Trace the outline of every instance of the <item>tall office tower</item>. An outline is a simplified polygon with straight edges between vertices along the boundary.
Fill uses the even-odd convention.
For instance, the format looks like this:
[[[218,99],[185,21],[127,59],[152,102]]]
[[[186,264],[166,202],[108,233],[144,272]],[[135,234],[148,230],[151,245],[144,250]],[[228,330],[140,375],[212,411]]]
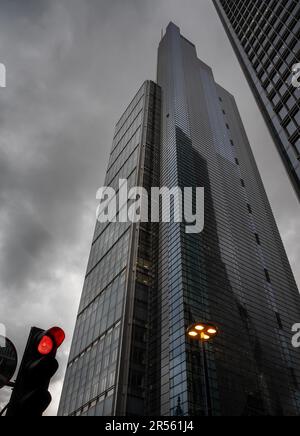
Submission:
[[[159,349],[156,345],[155,329],[158,328],[157,318],[157,276],[158,224],[109,223],[105,224],[97,222],[80,305],[59,411],[59,415],[100,416],[141,414],[160,403],[156,387],[151,388],[157,369],[155,357]],[[159,86],[152,82],[145,82],[126,110],[117,124],[105,182],[105,186],[113,187],[117,193],[117,198],[119,202],[119,179],[127,179],[128,189],[136,186],[149,187],[159,185],[160,110],[161,99]]]
[[[159,290],[162,304],[161,387],[161,414],[166,415],[173,414],[179,397],[182,411],[189,414],[238,415],[297,415],[300,411],[300,353],[291,347],[291,327],[300,316],[300,301],[298,291],[274,219],[234,98],[215,82],[211,69],[197,58],[195,46],[180,35],[180,30],[171,23],[159,47],[158,66],[158,83],[162,89],[162,120],[161,185],[166,186],[205,186],[205,229],[200,235],[186,234],[184,225],[161,226]],[[217,323],[221,335],[213,342],[208,344],[208,377],[205,377],[197,344],[186,342],[185,327],[197,321]]]
[[[292,86],[292,70],[294,65],[300,63],[300,4],[298,0],[213,0],[228,35],[254,95],[271,133],[277,148],[300,200],[300,89]]]
[[[171,23],[160,44],[158,58],[158,85],[147,81],[118,123],[106,181],[107,185],[118,186],[118,178],[129,178],[129,185],[136,184],[147,187],[205,187],[205,225],[203,233],[187,234],[185,223],[121,224],[97,225],[72,346],[59,413],[65,415],[161,415],[165,416],[210,415],[218,416],[277,415],[296,415],[300,413],[300,352],[291,346],[291,326],[300,320],[300,298],[234,98],[215,82],[211,69],[197,58],[195,46],[181,35],[178,27]],[[199,343],[187,337],[187,327],[198,321],[215,324],[219,329],[220,335],[201,349]],[[187,199],[195,206],[196,194]]]

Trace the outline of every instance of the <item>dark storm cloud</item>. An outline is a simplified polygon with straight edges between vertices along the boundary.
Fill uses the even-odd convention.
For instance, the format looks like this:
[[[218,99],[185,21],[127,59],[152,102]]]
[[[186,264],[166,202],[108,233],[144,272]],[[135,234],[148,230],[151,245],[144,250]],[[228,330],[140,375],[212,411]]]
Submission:
[[[157,47],[162,29],[172,20],[181,26],[183,33],[197,45],[199,57],[212,66],[218,81],[236,96],[260,168],[292,263],[297,273],[300,258],[299,247],[299,208],[280,161],[210,0],[1,0],[0,5],[0,62],[6,63],[8,88],[0,90],[0,322],[5,323],[10,337],[16,344],[21,355],[30,326],[34,324],[43,327],[59,324],[65,328],[68,338],[61,360],[65,365],[85,270],[95,217],[95,192],[103,181],[113,134],[114,124],[133,95],[145,79],[155,79]],[[62,366],[53,386],[54,402],[48,413],[55,413],[60,392],[64,366]],[[8,392],[0,391],[0,404],[6,401]]]
[[[13,20],[19,17],[27,17],[31,20],[34,20],[47,10],[49,4],[49,0],[1,0],[1,14],[7,18],[7,17]]]

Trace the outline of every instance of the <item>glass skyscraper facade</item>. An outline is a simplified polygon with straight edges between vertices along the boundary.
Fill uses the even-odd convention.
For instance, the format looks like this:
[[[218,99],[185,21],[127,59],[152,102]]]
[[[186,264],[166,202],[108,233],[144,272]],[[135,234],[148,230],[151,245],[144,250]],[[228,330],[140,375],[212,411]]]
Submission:
[[[284,164],[300,200],[300,89],[292,85],[293,66],[300,63],[300,4],[298,0],[213,0],[228,35],[259,106],[265,119]]]
[[[152,289],[158,289],[155,283],[157,263],[153,262],[157,255],[157,224],[105,223],[97,222],[72,344],[60,407],[59,414],[84,416],[143,413],[145,402],[150,400],[152,394],[146,397],[145,392],[155,369],[153,364],[150,369],[148,354],[153,346],[149,342],[149,327],[153,322],[150,306],[157,298]],[[117,124],[104,186],[113,187],[119,195],[119,179],[127,180],[129,189],[135,186],[159,186],[160,109],[161,105],[160,88],[152,82],[145,82],[126,110]]]
[[[105,185],[117,188],[119,179],[128,179],[129,186],[158,187],[205,187],[205,227],[201,234],[187,234],[185,223],[113,223],[104,225],[97,223],[59,410],[60,415],[83,416],[116,415],[165,416],[210,415],[217,416],[298,415],[300,411],[300,351],[293,348],[291,342],[291,327],[300,320],[300,297],[249,143],[233,96],[215,82],[211,68],[198,59],[195,46],[182,36],[178,27],[171,22],[159,46],[157,83],[145,82],[117,125]],[[201,349],[198,342],[187,338],[187,326],[199,321],[216,324],[220,332],[218,337]],[[188,200],[195,206],[195,195]]]

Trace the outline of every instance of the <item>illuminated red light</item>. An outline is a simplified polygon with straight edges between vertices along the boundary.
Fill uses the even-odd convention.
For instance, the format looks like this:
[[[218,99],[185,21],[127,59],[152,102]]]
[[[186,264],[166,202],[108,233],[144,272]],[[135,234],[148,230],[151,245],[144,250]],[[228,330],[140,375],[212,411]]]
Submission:
[[[47,337],[46,335],[42,337],[38,346],[38,352],[42,355],[46,355],[50,354],[53,350],[54,346],[53,340],[48,336]]]
[[[48,333],[54,341],[57,348],[61,346],[65,339],[65,333],[62,329],[58,327],[54,327],[48,331]]]

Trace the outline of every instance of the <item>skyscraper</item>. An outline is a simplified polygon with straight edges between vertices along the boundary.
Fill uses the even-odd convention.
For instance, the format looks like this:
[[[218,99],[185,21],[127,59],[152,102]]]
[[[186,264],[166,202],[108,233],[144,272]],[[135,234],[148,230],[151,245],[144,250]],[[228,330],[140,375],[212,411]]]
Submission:
[[[300,63],[300,3],[296,0],[213,0],[220,17],[261,111],[264,117],[299,199],[300,199],[300,89],[292,85],[293,65]]]
[[[59,412],[63,415],[201,415],[227,416],[256,415],[296,415],[300,413],[300,353],[291,346],[291,328],[300,318],[300,300],[296,284],[233,96],[215,82],[211,69],[197,58],[195,46],[181,35],[178,27],[171,23],[159,46],[157,83],[146,82],[118,122],[105,185],[117,188],[119,179],[128,178],[129,186],[136,184],[149,190],[152,186],[205,188],[205,228],[201,234],[187,234],[185,223],[97,224],[77,321]],[[206,347],[206,360],[197,342],[187,338],[186,331],[189,325],[199,321],[218,325],[220,335]],[[194,196],[189,200],[195,204]]]
[[[155,370],[155,355],[157,351],[154,335],[149,339],[151,326],[158,314],[150,309],[157,300],[157,263],[158,237],[157,224],[105,223],[97,222],[72,344],[59,413],[65,415],[85,415],[142,414],[148,407],[155,390],[151,390],[151,395],[144,395],[150,388],[151,379]],[[161,103],[160,89],[154,82],[145,82],[129,105],[117,124],[105,182],[105,186],[113,187],[119,195],[119,179],[127,179],[128,189],[134,186],[159,186],[160,111]]]

